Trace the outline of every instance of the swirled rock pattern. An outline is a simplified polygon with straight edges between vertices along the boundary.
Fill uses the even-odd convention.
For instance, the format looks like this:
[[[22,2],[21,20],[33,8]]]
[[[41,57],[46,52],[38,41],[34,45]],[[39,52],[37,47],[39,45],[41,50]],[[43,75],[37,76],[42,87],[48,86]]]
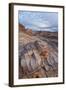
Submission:
[[[42,32],[37,31],[39,32],[33,32],[30,30],[27,31],[23,25],[19,25],[19,79],[24,78],[40,78],[53,77],[57,77],[58,75],[58,33],[56,32],[44,32],[46,31]]]

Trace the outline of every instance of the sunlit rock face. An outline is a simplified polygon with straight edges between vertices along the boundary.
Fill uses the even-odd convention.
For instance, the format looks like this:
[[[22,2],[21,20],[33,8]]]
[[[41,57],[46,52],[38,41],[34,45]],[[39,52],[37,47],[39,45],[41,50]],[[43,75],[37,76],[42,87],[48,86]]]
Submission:
[[[23,25],[21,27],[19,24],[19,76],[20,80],[22,78],[38,78],[53,77],[57,77],[58,75],[58,38],[57,34],[58,36],[57,32],[53,33],[55,32],[41,32],[43,33],[39,32],[40,33],[35,32],[33,35],[32,30],[28,30],[28,32]],[[47,33],[47,37],[46,35]]]

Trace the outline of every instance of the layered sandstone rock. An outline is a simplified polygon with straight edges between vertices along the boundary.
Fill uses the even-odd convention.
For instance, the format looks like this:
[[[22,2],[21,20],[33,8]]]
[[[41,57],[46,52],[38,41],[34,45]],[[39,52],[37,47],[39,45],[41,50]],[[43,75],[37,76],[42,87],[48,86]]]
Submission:
[[[28,31],[23,32],[24,31],[20,31],[19,34],[19,78],[37,78],[52,77],[57,77],[58,75],[58,52],[57,48],[58,48],[57,46],[59,45],[54,45],[56,44],[51,41],[53,40],[47,39],[45,36],[45,38],[42,36],[41,35],[39,36],[32,35],[32,33],[31,33],[32,31],[30,33],[28,32],[30,34],[25,33]],[[23,29],[25,29],[24,27]]]

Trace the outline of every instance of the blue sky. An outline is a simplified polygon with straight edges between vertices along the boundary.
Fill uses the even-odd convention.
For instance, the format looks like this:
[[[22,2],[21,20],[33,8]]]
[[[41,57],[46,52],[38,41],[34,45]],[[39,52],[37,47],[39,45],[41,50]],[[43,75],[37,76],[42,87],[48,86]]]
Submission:
[[[52,31],[50,32],[58,31],[58,13],[56,12],[43,12],[29,11],[19,11],[18,14],[18,19],[19,23],[24,25],[26,27],[24,28],[31,29],[34,31]]]

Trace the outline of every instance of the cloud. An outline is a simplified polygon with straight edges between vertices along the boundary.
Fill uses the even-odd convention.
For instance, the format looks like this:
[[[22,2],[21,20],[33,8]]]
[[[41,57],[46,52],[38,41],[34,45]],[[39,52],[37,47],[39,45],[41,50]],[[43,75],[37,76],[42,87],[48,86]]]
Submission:
[[[57,31],[58,30],[57,27],[54,27],[54,30],[52,27],[52,29],[48,27],[58,26],[58,13],[42,12],[36,12],[32,11],[34,12],[26,11],[19,11],[19,16],[18,20],[19,18],[19,23],[23,24],[26,28],[32,28],[30,29],[35,30],[40,31],[38,30],[45,31],[54,31],[52,30]]]

